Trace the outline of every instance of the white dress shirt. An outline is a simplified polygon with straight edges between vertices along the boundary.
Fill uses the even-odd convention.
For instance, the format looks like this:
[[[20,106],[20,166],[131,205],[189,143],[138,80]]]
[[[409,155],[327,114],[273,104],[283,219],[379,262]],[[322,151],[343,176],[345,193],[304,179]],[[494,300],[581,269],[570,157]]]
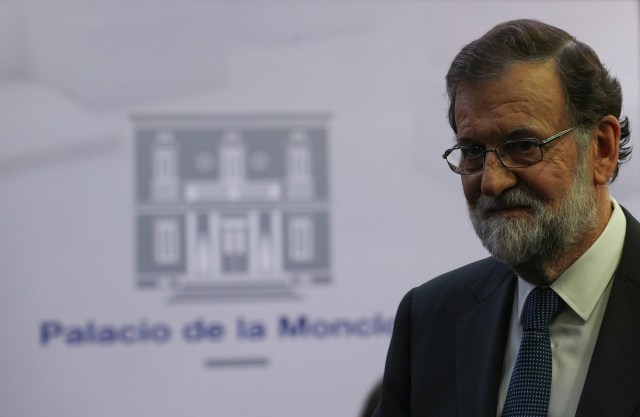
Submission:
[[[613,213],[605,229],[592,246],[553,282],[550,287],[567,303],[550,326],[550,336],[552,348],[552,384],[548,417],[574,417],[575,415],[610,292],[612,279],[620,261],[626,229],[626,219],[617,202],[612,198]],[[509,382],[519,349],[522,333],[521,317],[526,297],[535,286],[518,277],[506,351],[504,368],[499,397],[497,417],[501,415],[508,389]]]

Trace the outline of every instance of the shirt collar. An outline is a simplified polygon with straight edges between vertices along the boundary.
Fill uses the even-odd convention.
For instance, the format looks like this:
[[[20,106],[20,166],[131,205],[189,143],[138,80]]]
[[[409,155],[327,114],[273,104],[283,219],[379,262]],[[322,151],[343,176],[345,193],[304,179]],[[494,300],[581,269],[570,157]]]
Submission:
[[[620,207],[615,199],[611,197],[613,211],[608,223],[603,232],[587,251],[583,254],[552,283],[551,287],[582,320],[587,321],[592,313],[597,303],[614,274],[620,261],[626,229],[626,219]],[[536,286],[518,276],[518,287],[517,291],[519,319],[520,323],[525,300],[527,296]]]

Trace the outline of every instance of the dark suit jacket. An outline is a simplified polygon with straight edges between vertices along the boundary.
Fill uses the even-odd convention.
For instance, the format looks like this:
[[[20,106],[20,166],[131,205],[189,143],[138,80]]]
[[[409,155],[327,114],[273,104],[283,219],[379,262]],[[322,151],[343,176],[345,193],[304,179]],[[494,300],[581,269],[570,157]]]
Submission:
[[[506,266],[490,257],[442,275],[410,291],[403,299],[398,309],[384,374],[380,404],[374,417],[495,417],[516,282],[515,274]],[[621,262],[615,274],[612,289],[589,368],[576,416],[581,417],[640,417],[640,224],[626,210],[627,228]]]

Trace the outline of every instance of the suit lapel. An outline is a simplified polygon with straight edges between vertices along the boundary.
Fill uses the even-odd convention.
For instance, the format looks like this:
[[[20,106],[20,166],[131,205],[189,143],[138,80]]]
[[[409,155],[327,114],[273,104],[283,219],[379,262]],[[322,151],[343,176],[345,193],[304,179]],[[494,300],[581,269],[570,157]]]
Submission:
[[[513,272],[503,265],[499,264],[475,285],[473,290],[478,302],[475,308],[457,322],[456,335],[456,358],[457,400],[460,417],[495,416],[504,360],[504,355],[516,281]]]
[[[578,417],[599,417],[605,415],[620,417],[630,417],[640,406],[640,328],[637,323],[640,313],[640,225],[626,210],[627,228],[621,261],[614,278],[611,292],[588,372],[576,415]]]

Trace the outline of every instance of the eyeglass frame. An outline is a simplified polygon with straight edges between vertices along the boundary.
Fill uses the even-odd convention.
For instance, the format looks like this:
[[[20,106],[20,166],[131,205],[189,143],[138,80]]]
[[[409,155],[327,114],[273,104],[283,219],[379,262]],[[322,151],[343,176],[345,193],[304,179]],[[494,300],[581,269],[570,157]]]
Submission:
[[[542,151],[542,147],[564,136],[574,130],[584,125],[581,123],[557,133],[545,139],[541,140],[533,138],[523,138],[499,144],[492,149],[488,149],[483,145],[456,145],[452,148],[446,150],[442,156],[442,157],[453,172],[459,175],[472,175],[483,171],[486,160],[487,153],[491,152],[495,153],[497,158],[504,167],[511,168],[526,168],[537,164],[544,159],[544,152]],[[505,143],[514,142],[516,141],[536,141],[540,151],[540,160],[529,165],[519,166],[509,166],[504,162],[497,151],[497,148]],[[482,152],[482,158],[483,160],[481,168],[475,171],[465,173],[457,172],[449,162],[447,158],[453,151],[464,148],[479,148]]]

